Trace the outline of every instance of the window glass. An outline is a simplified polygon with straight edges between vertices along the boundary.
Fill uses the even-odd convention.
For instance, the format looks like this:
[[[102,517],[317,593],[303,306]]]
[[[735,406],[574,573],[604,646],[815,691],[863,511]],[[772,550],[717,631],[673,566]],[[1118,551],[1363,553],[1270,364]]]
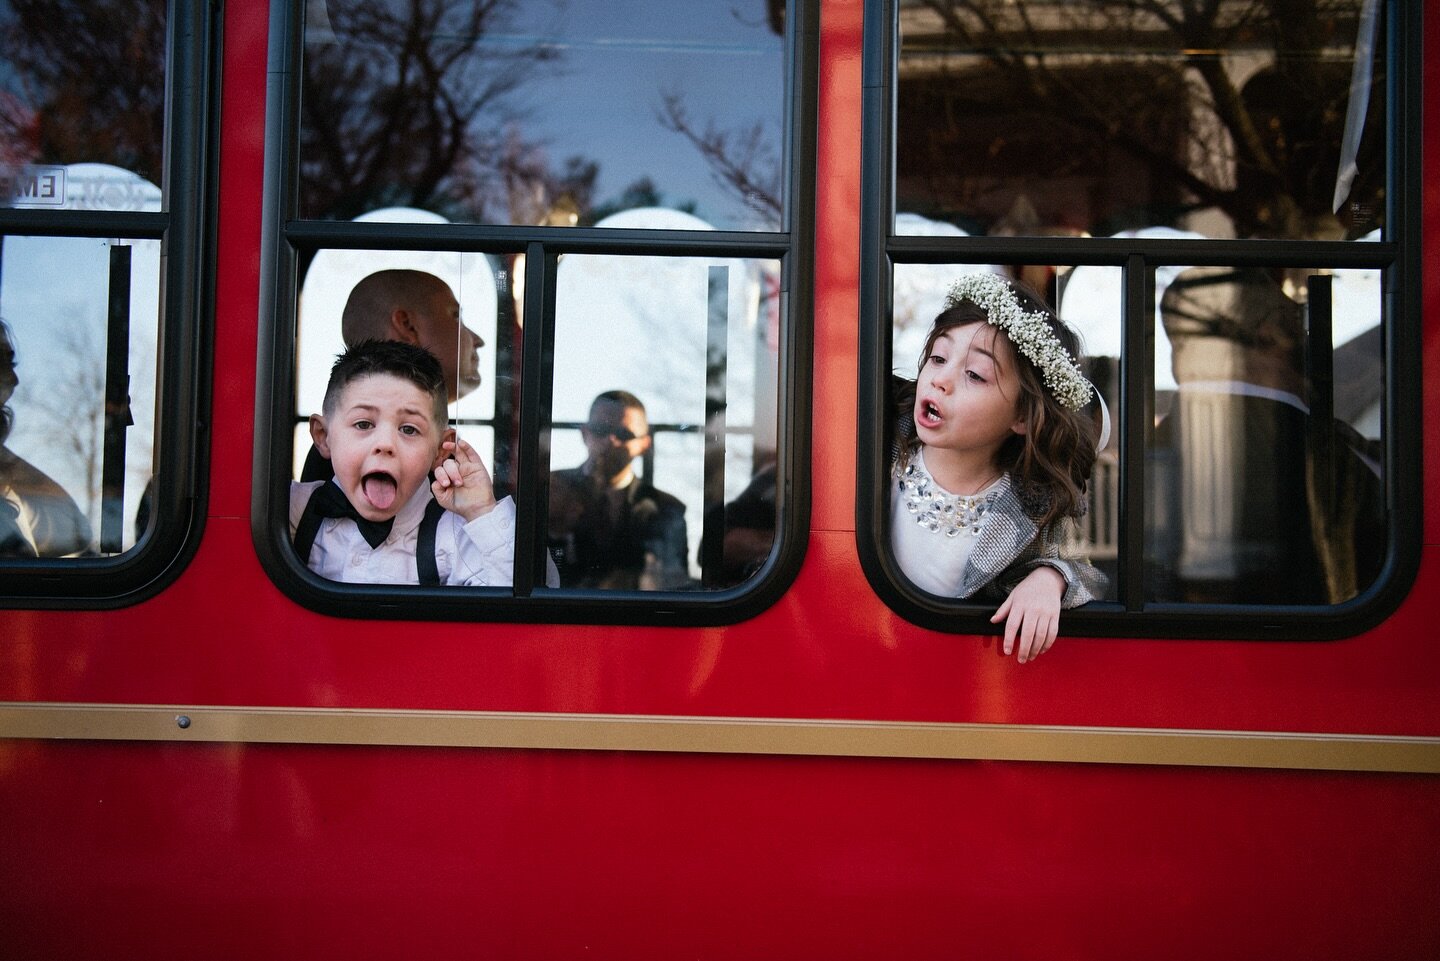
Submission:
[[[484,605],[465,591],[431,591],[423,617],[533,618],[532,610],[585,620],[644,617],[658,606],[699,622],[731,622],[770,602],[803,553],[779,537],[779,491],[797,501],[786,523],[804,524],[795,472],[807,448],[805,419],[787,421],[781,400],[809,383],[780,353],[806,349],[811,255],[789,231],[808,221],[814,131],[806,85],[813,86],[817,5],[758,0],[721,4],[651,0],[497,0],[481,4],[436,0],[296,0],[271,11],[277,36],[301,30],[299,69],[284,73],[280,121],[297,132],[294,158],[274,157],[266,193],[277,242],[268,252],[278,338],[262,345],[261,365],[279,392],[257,406],[257,432],[268,440],[256,464],[258,549],[277,582],[297,596],[350,611],[350,588],[316,592],[312,575],[349,584],[490,587]],[[447,424],[474,448],[494,478],[495,512],[454,510],[438,475],[434,528],[408,526],[421,491],[334,455],[323,405],[330,368],[362,313],[371,338],[425,346],[452,375]],[[457,314],[441,337],[424,337],[425,312],[392,297],[378,310],[347,307],[377,275],[421,272]],[[458,525],[467,536],[453,541],[465,573],[442,557],[441,538]],[[435,571],[421,570],[425,530],[436,530]],[[334,472],[345,498],[313,482]],[[484,571],[463,560],[474,547],[486,554]],[[409,352],[388,345],[364,349],[375,357]],[[349,426],[369,432],[376,426],[359,416]]]
[[[513,577],[514,502],[504,496],[513,493],[516,379],[511,363],[518,334],[511,282],[514,258],[440,250],[423,251],[320,249],[305,264],[297,314],[296,424],[289,520],[292,547],[314,572],[330,580],[383,584],[510,586]],[[488,489],[483,512],[471,513],[443,494],[432,494],[432,482],[458,464],[475,464]],[[348,367],[334,396],[326,397],[333,367],[342,351],[362,367]],[[389,209],[382,216],[422,223],[437,222],[431,213]],[[455,451],[444,449],[452,430],[462,446]],[[473,531],[466,525],[486,517]]]
[[[1356,239],[1384,227],[1386,55],[1379,3],[1371,0],[1289,4],[1058,2],[1051,0],[900,0],[895,185],[896,208],[955,225],[970,234],[997,236],[1107,236],[1138,227],[1169,227],[1212,238]]]
[[[151,239],[0,236],[0,318],[5,324],[5,409],[0,537],[5,557],[109,556],[130,550],[145,533],[151,515],[161,241]],[[165,205],[159,185],[164,179],[167,4],[162,0],[60,4],[10,0],[0,3],[0,206],[39,211],[159,213]]]
[[[111,555],[131,549],[149,523],[148,493],[153,467],[160,258],[160,241],[16,236],[2,236],[0,246],[0,393],[4,405],[3,442],[0,452],[0,552],[4,557]]]
[[[133,604],[170,584],[200,533],[207,489],[197,473],[211,424],[201,410],[209,318],[201,316],[213,293],[205,248],[215,207],[206,148],[219,98],[211,86],[217,8],[197,0],[0,0],[0,323],[0,391],[4,414],[0,454],[0,564],[7,604]]]
[[[1124,274],[1119,267],[1082,267],[1030,264],[1005,267],[994,265],[897,263],[892,273],[892,425],[897,434],[910,434],[903,424],[913,417],[914,387],[933,322],[944,311],[950,286],[969,273],[989,273],[1022,282],[1039,294],[1078,335],[1082,349],[1080,368],[1104,400],[1107,412],[1120,411],[1118,370],[1122,331],[1119,306]],[[1104,577],[1103,587],[1094,593],[1098,599],[1114,598],[1118,581],[1119,436],[1114,423],[1099,449],[1088,482],[1086,508],[1080,516],[1061,523],[1057,530],[1064,555],[1086,558]],[[928,524],[936,520],[926,505],[915,501],[891,512],[894,524]],[[916,230],[916,218],[906,218],[909,229]]]
[[[320,479],[325,472],[312,449],[308,418],[321,410],[331,366],[346,344],[364,339],[413,340],[442,359],[449,399],[447,424],[475,448],[502,487],[513,482],[513,460],[507,444],[500,444],[501,457],[497,460],[497,410],[504,415],[499,435],[509,441],[515,426],[513,417],[518,335],[512,288],[513,258],[448,251],[355,250],[324,249],[310,261],[301,288],[298,317],[295,478],[306,480]]]
[[[594,225],[613,211],[659,204],[692,212],[715,228],[747,230],[780,230],[785,202],[781,189],[785,59],[780,4],[765,0],[718,4],[688,0],[593,0],[463,3],[435,0],[309,0],[306,8],[301,120],[301,216],[347,220],[369,210],[394,206],[422,208],[459,222],[526,225]]]
[[[564,586],[623,590],[688,589],[735,586],[754,574],[769,556],[775,539],[775,464],[778,411],[776,387],[779,262],[770,260],[568,254],[560,261],[557,277],[548,541]],[[689,215],[652,210],[643,217],[676,225]]]
[[[1350,599],[1374,582],[1387,551],[1384,517],[1382,402],[1386,390],[1382,346],[1382,277],[1380,271],[1203,267],[1179,271],[1158,301],[1157,315],[1170,348],[1176,389],[1156,392],[1154,434],[1147,450],[1146,595],[1151,600],[1232,603],[1333,604]]]
[[[0,175],[7,193],[22,206],[51,206],[57,167],[85,162],[106,164],[126,170],[149,183],[162,183],[166,73],[166,0],[3,0],[0,4]]]
[[[1384,435],[1381,414],[1384,392],[1382,271],[1169,266],[1155,269],[1154,378],[1148,401],[1146,460],[1144,595],[1147,601],[1264,604],[1334,604],[1355,596],[1373,584],[1388,549],[1383,494]],[[1111,266],[897,264],[893,270],[893,376],[913,382],[931,323],[944,307],[946,290],[958,277],[979,270],[1024,280],[1054,306],[1083,343],[1082,369],[1114,413],[1121,409],[1123,269]],[[1108,579],[1105,597],[1116,599],[1122,570],[1119,539],[1120,443],[1117,417],[1090,474],[1087,511],[1065,534],[1068,551],[1088,558]],[[896,380],[901,407],[909,396]]]
[[[1087,507],[1058,546],[1061,556],[1085,557],[1106,582],[1097,592],[1089,566],[1066,583],[1087,588],[1073,606],[1105,601],[1071,617],[1069,630],[1253,637],[1248,605],[1297,609],[1267,613],[1267,628],[1309,637],[1354,634],[1403,592],[1419,541],[1393,521],[1413,484],[1418,435],[1387,424],[1384,412],[1410,409],[1419,293],[1402,272],[1412,247],[1419,183],[1406,130],[1414,110],[1393,100],[1399,66],[1420,62],[1387,19],[1407,7],[1370,0],[1288,4],[1203,4],[1028,0],[898,0],[867,8],[867,36],[884,37],[887,16],[899,31],[895,50],[877,41],[866,51],[887,68],[895,110],[866,114],[866,177],[876,181],[873,250],[862,277],[862,302],[878,307],[862,333],[861,404],[894,402],[882,424],[863,433],[861,558],[872,584],[904,617],[941,630],[964,629],[939,597],[998,602],[1004,590],[965,593],[995,560],[981,548],[947,550],[959,587],[911,571],[938,552],[914,528],[965,538],[946,512],[984,494],[956,430],[959,388],[985,376],[924,347],[954,279],[979,272],[1022,281],[1076,333],[1083,374],[1108,405],[1112,429],[1094,458],[1065,459],[1087,475]],[[1017,303],[1013,317],[1043,353],[1050,338],[1024,318],[1040,308]],[[1021,506],[1032,519],[1049,503],[1072,503],[1063,484]],[[918,435],[941,447],[908,475]],[[1011,433],[1034,436],[1036,421],[997,421]],[[953,368],[962,377],[952,398],[936,370]],[[1046,365],[1064,391],[1072,376],[1064,362]],[[1235,607],[1198,620],[1188,605]],[[974,330],[968,306],[946,323]],[[989,297],[992,283],[971,279],[965,290]],[[983,504],[1000,503],[1016,490],[1006,487]]]

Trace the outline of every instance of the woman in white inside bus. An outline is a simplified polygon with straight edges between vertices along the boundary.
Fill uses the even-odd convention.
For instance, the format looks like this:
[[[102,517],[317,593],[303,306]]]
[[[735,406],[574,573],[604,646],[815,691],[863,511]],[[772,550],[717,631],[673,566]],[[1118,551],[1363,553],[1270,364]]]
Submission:
[[[89,523],[71,497],[57,482],[3,445],[9,436],[14,416],[8,403],[18,383],[14,345],[9,327],[0,320],[0,557],[58,557],[77,554],[87,550],[91,540]]]

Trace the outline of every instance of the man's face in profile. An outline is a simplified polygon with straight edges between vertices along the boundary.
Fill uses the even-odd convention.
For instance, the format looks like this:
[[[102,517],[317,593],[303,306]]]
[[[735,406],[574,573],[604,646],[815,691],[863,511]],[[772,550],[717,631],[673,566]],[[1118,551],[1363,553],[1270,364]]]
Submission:
[[[447,284],[440,283],[414,309],[419,343],[439,359],[446,378],[448,398],[453,401],[470,393],[481,385],[481,377],[478,352],[484,343],[482,338],[461,323],[459,304]]]
[[[592,407],[588,423],[581,431],[588,453],[588,461],[594,474],[608,480],[619,477],[635,458],[642,455],[651,444],[645,415],[641,410],[625,406],[617,402],[603,400],[595,403]]]

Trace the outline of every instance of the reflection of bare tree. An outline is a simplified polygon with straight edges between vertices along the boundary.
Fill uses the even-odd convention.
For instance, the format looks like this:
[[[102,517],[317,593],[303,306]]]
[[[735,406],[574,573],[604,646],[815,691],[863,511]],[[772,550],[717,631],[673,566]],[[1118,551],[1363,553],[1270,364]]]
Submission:
[[[663,93],[658,118],[663,128],[680,135],[696,149],[709,168],[714,181],[746,208],[760,216],[765,223],[779,224],[783,217],[782,177],[779,154],[762,123],[727,130],[711,121],[697,122],[690,114],[682,94],[673,92]],[[776,36],[784,36],[785,0],[766,0],[763,26]],[[737,20],[748,23],[737,8],[730,11]]]
[[[590,209],[599,165],[582,157],[570,157],[560,171],[553,170],[545,151],[522,137],[516,129],[510,128],[501,146],[498,175],[503,181],[511,223],[531,225],[571,226],[580,219],[582,212]]]
[[[781,175],[778,157],[762,122],[734,130],[726,130],[708,121],[701,126],[690,116],[680,94],[663,94],[659,120],[664,128],[681,135],[694,146],[709,167],[714,180],[748,209],[758,214],[768,222],[780,222],[782,214]]]
[[[1210,207],[1226,213],[1240,236],[1313,236],[1334,228],[1331,207],[1349,91],[1350,63],[1332,52],[1353,47],[1361,0],[1322,4],[1284,0],[1227,3],[1168,0],[1086,0],[1060,4],[1028,0],[913,0],[901,11],[908,60],[901,72],[902,132],[902,155],[943,177],[942,163],[1002,179],[1018,170],[1051,178],[1108,168],[1120,156],[1151,183],[1150,199],[1173,204],[1174,211]],[[1384,165],[1362,159],[1349,213],[1367,214],[1380,206]],[[985,115],[997,115],[988,144],[966,143],[967,127]],[[1382,82],[1372,85],[1371,115],[1383,115]],[[1372,160],[1384,144],[1364,142]],[[1152,223],[1166,222],[1152,210],[1140,218]],[[952,172],[948,190],[955,191],[962,178]],[[969,177],[971,190],[984,178]]]
[[[65,485],[77,498],[87,518],[98,518],[103,458],[103,400],[105,396],[105,360],[103,351],[97,349],[90,328],[76,318],[56,334],[53,349],[57,360],[47,371],[44,381],[23,380],[16,392],[16,423],[33,431],[43,425],[49,441],[46,447],[66,458]]]
[[[391,0],[330,0],[327,6],[328,31],[310,23],[302,85],[301,186],[306,216],[347,219],[384,205],[404,205],[484,217],[487,199],[517,197],[517,181],[543,182],[548,173],[537,147],[523,143],[510,125],[509,100],[538,64],[554,59],[554,51],[541,45],[515,46],[493,41],[519,0]]]
[[[99,518],[104,456],[106,353],[96,341],[96,331],[77,315],[64,322],[53,338],[43,376],[23,379],[15,392],[16,433],[22,435],[32,449],[39,446],[63,458],[63,471],[57,473],[89,519]],[[126,430],[126,488],[132,492],[144,486],[152,470],[153,421],[149,414],[150,401],[142,397],[133,422]],[[134,339],[129,357],[132,377],[154,377],[154,344],[142,336]],[[138,392],[141,386],[132,380],[132,385]]]
[[[152,183],[160,183],[164,132],[166,0],[12,0],[0,10],[0,55],[14,78],[0,94],[0,144],[8,162],[44,163],[107,162],[134,172]]]
[[[694,201],[675,201],[666,199],[649,176],[643,176],[624,188],[617,196],[592,207],[579,221],[583,225],[593,225],[616,213],[639,208],[663,206],[669,209],[694,214],[696,205]]]

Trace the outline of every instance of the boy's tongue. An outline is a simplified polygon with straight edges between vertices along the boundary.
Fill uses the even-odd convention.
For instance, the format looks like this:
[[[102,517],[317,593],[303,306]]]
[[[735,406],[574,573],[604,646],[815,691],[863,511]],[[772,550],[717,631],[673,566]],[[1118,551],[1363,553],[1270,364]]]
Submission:
[[[397,486],[395,480],[388,475],[380,473],[366,475],[362,480],[363,491],[366,497],[375,508],[381,510],[388,510],[394,503],[397,493]]]

